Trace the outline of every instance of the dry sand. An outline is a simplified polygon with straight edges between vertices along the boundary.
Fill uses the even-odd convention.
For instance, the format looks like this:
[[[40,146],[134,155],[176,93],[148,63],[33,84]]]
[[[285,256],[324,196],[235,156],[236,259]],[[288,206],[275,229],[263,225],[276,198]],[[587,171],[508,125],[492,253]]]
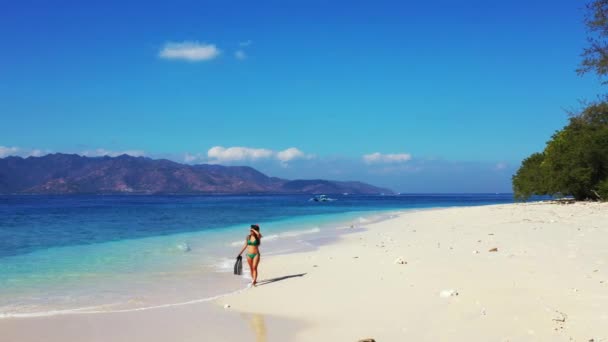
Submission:
[[[346,235],[339,243],[325,246],[316,251],[264,259],[259,272],[265,279],[305,273],[303,276],[284,279],[217,301],[221,305],[229,303],[235,311],[268,314],[306,322],[307,328],[293,332],[293,341],[356,341],[370,336],[379,341],[572,341],[608,341],[608,204],[582,203],[567,205],[533,203],[433,210],[402,214],[399,218],[374,224],[359,233]],[[401,257],[407,264],[395,263]]]
[[[264,257],[260,266],[261,286],[218,299],[213,306],[208,303],[122,314],[73,315],[37,318],[0,320],[0,341],[337,341],[355,341],[369,337],[380,341],[608,341],[608,204],[580,203],[568,205],[531,203],[431,210],[402,213],[397,218],[370,225],[363,229],[355,228],[337,242],[309,252]]]

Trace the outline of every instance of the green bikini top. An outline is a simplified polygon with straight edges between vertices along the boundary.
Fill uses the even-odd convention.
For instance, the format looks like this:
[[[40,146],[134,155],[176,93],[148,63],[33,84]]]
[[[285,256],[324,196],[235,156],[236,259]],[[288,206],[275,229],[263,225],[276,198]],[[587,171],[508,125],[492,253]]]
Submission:
[[[260,245],[259,244],[259,240],[257,239],[256,239],[253,241],[252,241],[248,239],[247,241],[247,245],[256,246]]]

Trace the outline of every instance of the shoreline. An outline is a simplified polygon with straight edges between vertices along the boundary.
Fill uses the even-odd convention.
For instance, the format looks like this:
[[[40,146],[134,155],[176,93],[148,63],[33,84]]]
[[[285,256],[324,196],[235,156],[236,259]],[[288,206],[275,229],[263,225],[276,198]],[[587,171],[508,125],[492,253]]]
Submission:
[[[211,276],[224,289],[229,288],[228,293],[218,289],[202,297],[198,294],[185,292],[178,298],[166,298],[158,291],[150,292],[152,302],[142,305],[133,305],[118,299],[103,303],[87,303],[73,307],[48,308],[42,311],[0,311],[0,320],[18,318],[50,317],[68,315],[79,315],[134,312],[181,306],[211,301],[238,292],[246,290],[248,272],[237,278],[232,276],[233,259],[226,258],[227,253],[240,246],[242,242],[230,242],[230,236],[224,235],[232,226],[216,231],[208,231],[172,234],[167,236],[143,238],[135,241],[143,243],[148,240],[165,239],[175,240],[180,245],[193,246],[193,251],[189,251],[185,257],[200,265],[201,259],[198,254],[202,248],[194,242],[202,237],[213,240],[215,246],[211,252],[214,262],[204,265],[205,271],[199,276],[201,284],[207,284],[206,276]],[[316,250],[319,245],[339,240],[341,235],[350,233],[352,227],[391,219],[396,209],[387,209],[383,210],[356,211],[288,218],[270,222],[266,225],[273,227],[270,235],[266,235],[265,256],[275,256]],[[81,248],[88,249],[115,243],[111,242],[92,246],[78,246],[56,247],[52,251],[60,251]],[[178,276],[183,272],[200,272],[200,266],[195,265],[196,269],[182,268],[188,265],[180,265],[175,271]],[[176,278],[171,283],[185,282],[187,279]],[[139,302],[142,293],[130,296]],[[281,227],[295,225],[295,229],[281,230]],[[206,257],[211,254],[204,249]]]
[[[396,210],[397,217],[370,224],[363,229],[349,230],[330,243],[319,245],[313,250],[266,256],[260,265],[260,286],[207,302],[147,310],[143,312],[87,314],[32,318],[0,319],[0,330],[6,333],[10,341],[42,341],[72,341],[70,333],[85,335],[108,328],[122,319],[130,322],[124,335],[103,335],[119,341],[137,338],[137,327],[154,331],[153,325],[161,323],[178,341],[206,337],[203,331],[228,341],[254,337],[261,341],[357,340],[371,336],[379,341],[404,340],[475,340],[528,341],[547,340],[566,341],[571,337],[578,341],[608,339],[608,315],[607,276],[608,251],[601,247],[608,239],[608,207],[606,203],[579,203],[564,205],[541,202],[476,206]],[[182,325],[193,320],[192,315],[197,316],[200,330]],[[162,341],[158,335],[146,333],[146,341]],[[405,264],[394,264],[401,257]],[[257,329],[250,321],[257,321]]]

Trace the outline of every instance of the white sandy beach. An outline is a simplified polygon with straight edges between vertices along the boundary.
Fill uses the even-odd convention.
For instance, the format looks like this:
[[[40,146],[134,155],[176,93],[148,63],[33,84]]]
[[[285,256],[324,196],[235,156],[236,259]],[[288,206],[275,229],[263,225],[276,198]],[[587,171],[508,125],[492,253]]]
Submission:
[[[261,286],[215,300],[215,306],[206,303],[123,314],[70,315],[38,318],[0,320],[0,341],[228,341],[239,340],[262,341],[357,341],[366,337],[380,341],[608,341],[608,204],[582,203],[567,205],[541,203],[459,208],[439,209],[402,213],[396,218],[355,229],[335,243],[324,245],[314,251],[264,257],[260,266]],[[394,263],[401,257],[405,264]],[[264,283],[265,278],[278,280]]]

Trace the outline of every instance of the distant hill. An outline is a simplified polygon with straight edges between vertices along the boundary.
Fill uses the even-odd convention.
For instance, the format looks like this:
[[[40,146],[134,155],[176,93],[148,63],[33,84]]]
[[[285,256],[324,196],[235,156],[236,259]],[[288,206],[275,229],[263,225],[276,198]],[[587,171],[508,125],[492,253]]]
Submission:
[[[38,194],[100,194],[123,193],[146,194],[197,194],[284,193],[337,193],[368,194],[391,193],[393,191],[358,182],[344,182],[324,180],[287,180],[268,176],[250,167],[243,166],[199,165],[186,165],[164,159],[156,160],[144,157],[134,157],[127,155],[115,157],[86,157],[74,154],[55,153],[40,157],[12,157],[0,158],[0,193],[5,194],[25,193]]]

